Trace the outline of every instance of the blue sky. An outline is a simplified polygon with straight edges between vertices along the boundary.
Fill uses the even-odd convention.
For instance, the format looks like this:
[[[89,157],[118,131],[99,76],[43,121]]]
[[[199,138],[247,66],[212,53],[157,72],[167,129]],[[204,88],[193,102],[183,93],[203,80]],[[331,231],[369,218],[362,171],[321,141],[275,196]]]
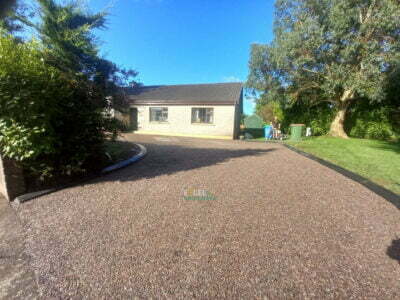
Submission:
[[[110,14],[108,24],[108,29],[99,33],[102,54],[119,65],[132,68],[138,71],[140,80],[144,85],[165,84],[211,83],[217,82],[245,81],[247,77],[250,44],[257,42],[266,43],[272,39],[273,9],[274,0],[115,0],[91,0],[87,2],[91,11],[98,11],[107,8]],[[251,101],[245,101],[245,112],[250,113],[252,105]]]

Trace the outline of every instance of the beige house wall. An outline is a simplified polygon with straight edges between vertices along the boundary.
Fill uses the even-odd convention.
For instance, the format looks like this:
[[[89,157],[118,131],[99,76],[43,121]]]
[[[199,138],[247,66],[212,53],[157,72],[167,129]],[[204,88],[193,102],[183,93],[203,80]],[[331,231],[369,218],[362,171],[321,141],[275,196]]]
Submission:
[[[209,136],[232,138],[234,137],[235,123],[235,105],[229,105],[212,106],[198,105],[191,106],[187,105],[173,105],[169,106],[155,105],[134,105],[130,107],[138,108],[138,133],[157,133],[174,135]],[[191,124],[192,107],[205,107],[214,109],[214,124]],[[168,122],[150,122],[150,107],[168,107]]]

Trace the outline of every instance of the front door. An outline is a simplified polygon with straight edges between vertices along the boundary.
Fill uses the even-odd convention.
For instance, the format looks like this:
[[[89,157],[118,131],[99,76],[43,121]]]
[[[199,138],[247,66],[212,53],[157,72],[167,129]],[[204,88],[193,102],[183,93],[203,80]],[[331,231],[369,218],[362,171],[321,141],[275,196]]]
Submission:
[[[130,111],[130,126],[132,130],[137,130],[138,128],[138,112],[137,108],[131,108]]]

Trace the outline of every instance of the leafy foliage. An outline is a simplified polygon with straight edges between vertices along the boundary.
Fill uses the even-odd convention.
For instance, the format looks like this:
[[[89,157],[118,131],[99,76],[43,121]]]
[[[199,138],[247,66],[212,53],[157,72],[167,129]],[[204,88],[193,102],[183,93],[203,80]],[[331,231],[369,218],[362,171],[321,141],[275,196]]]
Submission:
[[[312,129],[312,134],[316,136],[324,135],[328,133],[330,128],[330,124],[334,116],[334,112],[327,103],[322,103],[318,105],[311,107],[300,102],[297,102],[292,105],[286,108],[283,112],[282,129],[286,132],[288,132],[290,124],[295,123],[299,123],[304,124]]]
[[[105,18],[105,13],[93,14],[88,14],[74,2],[70,2],[65,5],[58,4],[53,0],[38,0],[41,10],[41,22],[37,27],[42,41],[44,45],[49,51],[47,56],[47,60],[61,70],[74,73],[78,75],[85,75],[89,78],[96,75],[100,59],[98,56],[98,50],[92,30],[104,28]]]
[[[392,117],[394,109],[388,105],[387,100],[383,103],[371,103],[368,101],[362,101],[358,103],[356,102],[349,108],[348,115],[345,125],[346,131],[349,132],[349,136],[357,138],[364,138],[384,140],[391,140],[396,139],[400,132],[400,128],[396,124],[396,119]],[[286,132],[288,132],[289,125],[293,123],[302,123],[311,128],[313,135],[318,136],[327,134],[330,128],[330,124],[335,114],[335,110],[331,108],[329,104],[325,103],[310,107],[310,106],[300,102],[297,102],[290,106],[286,107],[283,111],[282,129]]]
[[[268,124],[275,121],[275,119],[279,122],[283,120],[283,111],[279,102],[273,101],[271,101],[263,105],[258,105],[256,108],[257,114],[262,117],[263,121]]]
[[[136,85],[134,78],[138,73],[133,70],[128,70],[118,67],[112,62],[100,57],[96,38],[92,31],[96,29],[105,29],[106,13],[90,14],[82,7],[75,2],[69,2],[65,5],[59,4],[53,0],[38,0],[41,10],[41,23],[36,26],[42,41],[47,50],[45,59],[50,64],[65,72],[67,72],[82,79],[92,81],[102,92],[104,97],[109,96],[112,102],[113,109],[123,110],[127,108],[124,91],[121,87]]]
[[[0,136],[1,154],[17,161],[32,175],[44,178],[59,174],[73,174],[100,168],[104,157],[104,140],[115,139],[123,126],[106,112],[115,109],[124,109],[126,105],[123,87],[134,83],[133,78],[137,75],[136,71],[121,69],[111,62],[100,57],[93,30],[104,28],[106,13],[90,14],[75,1],[60,4],[54,0],[38,0],[39,23],[35,24],[26,16],[18,15],[15,11],[7,15],[10,21],[17,20],[37,31],[40,40],[23,43],[7,33],[13,32],[12,28],[3,26],[0,38]]]
[[[127,124],[120,120],[109,116],[104,119],[104,124],[103,122],[104,130],[105,134],[108,140],[115,141],[121,132],[129,130]]]
[[[370,121],[364,122],[366,121],[362,119],[357,120],[355,125],[352,129],[350,133],[351,136],[358,137],[374,139],[383,140],[387,140],[394,136],[394,134],[390,126],[387,122],[375,121]]]
[[[0,106],[0,143],[2,154],[18,161],[30,171],[43,177],[56,173],[68,174],[82,171],[93,165],[91,161],[99,159],[104,137],[103,131],[104,125],[104,119],[102,111],[104,106],[99,99],[95,86],[89,82],[80,81],[68,76],[56,68],[45,63],[43,56],[44,48],[37,42],[17,43],[10,36],[2,35],[0,39]]]
[[[400,3],[395,0],[290,0],[276,0],[275,31],[275,40],[270,45],[253,45],[251,54],[248,86],[262,92],[265,99],[287,102],[306,100],[304,103],[312,106],[322,102],[330,102],[337,112],[330,129],[331,134],[346,137],[343,127],[346,112],[351,102],[362,100],[382,101],[385,97],[385,83],[392,65],[399,59],[400,37]]]
[[[368,103],[363,103],[350,109],[349,117],[345,125],[352,137],[365,138],[383,140],[389,140],[396,139],[398,128],[391,118],[392,110],[390,106],[386,105],[372,105]]]
[[[28,18],[34,17],[34,12],[32,8],[25,3],[20,2],[22,1],[8,0],[2,0],[0,3],[0,29],[10,34],[14,34],[22,32],[25,28],[25,24]],[[16,36],[17,40],[22,41],[22,37]]]

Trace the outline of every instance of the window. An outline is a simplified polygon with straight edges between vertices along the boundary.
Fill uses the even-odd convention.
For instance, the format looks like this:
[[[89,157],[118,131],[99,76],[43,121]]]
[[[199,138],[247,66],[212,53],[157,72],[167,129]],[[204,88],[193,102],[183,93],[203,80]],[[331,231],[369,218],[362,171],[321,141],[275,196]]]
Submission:
[[[213,108],[192,108],[192,123],[201,123],[212,124],[213,122]]]
[[[168,120],[168,108],[156,107],[150,107],[150,122],[167,122]]]

